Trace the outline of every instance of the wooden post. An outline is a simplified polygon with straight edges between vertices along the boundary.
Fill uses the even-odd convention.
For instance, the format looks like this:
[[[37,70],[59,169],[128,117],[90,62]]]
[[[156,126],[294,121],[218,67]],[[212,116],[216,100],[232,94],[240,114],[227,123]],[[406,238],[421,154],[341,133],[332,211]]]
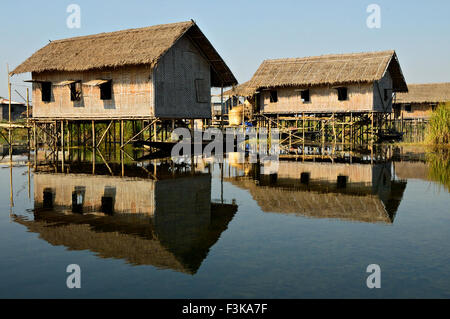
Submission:
[[[322,137],[322,145],[324,145],[325,141],[325,127],[324,120],[320,120],[322,121],[319,123],[321,123]]]
[[[245,132],[245,104],[242,104],[242,124],[243,132]],[[232,97],[232,106],[234,103],[234,97]]]
[[[220,127],[222,133],[223,131],[223,107],[224,109],[223,100],[223,83],[221,86],[221,111],[220,116],[221,118],[220,123]]]
[[[64,136],[64,122],[65,121],[61,120],[61,137],[60,135],[61,140],[62,156],[62,171],[64,174],[64,167],[65,153]]]
[[[9,122],[8,137],[10,146],[12,147],[12,138],[11,113],[11,86],[9,72],[9,68],[8,70],[8,85],[9,103]]]
[[[35,168],[37,167],[37,158],[38,154],[37,137],[36,122],[33,121],[33,134],[34,152],[35,152],[34,156],[34,160]]]
[[[354,143],[353,142],[353,114],[351,111],[350,116],[350,144]]]
[[[402,111],[401,113],[401,132],[403,133],[404,128],[403,113]]]
[[[371,144],[375,143],[374,142],[374,114],[372,111],[371,116]]]
[[[92,130],[92,145],[95,150],[96,147],[96,138],[95,134],[96,136],[95,131],[95,122],[93,119],[91,123],[92,127],[91,126]]]
[[[125,121],[121,120],[120,125],[120,144],[121,148],[123,147],[124,143],[124,122]]]
[[[72,124],[68,121],[66,121],[66,126],[68,130],[67,140],[67,144],[70,149],[72,146],[72,134],[71,130],[72,128]]]
[[[171,123],[172,122],[171,140],[172,140],[172,136],[174,131],[175,131],[175,120],[172,119]]]
[[[195,132],[195,126],[194,128],[195,123],[193,119],[191,119],[190,122],[191,139],[191,144],[195,143],[194,142]]]
[[[121,169],[122,177],[124,177],[124,150],[122,149],[124,145],[124,122],[125,121],[121,120],[120,125],[120,142],[121,150],[120,148],[121,158]]]
[[[305,114],[303,111],[302,116],[302,139],[303,137],[302,146],[302,161],[304,161],[306,153],[305,155]]]
[[[31,147],[30,130],[29,126],[29,90],[27,87],[26,94],[26,113],[27,135],[27,140],[28,148],[30,151]]]

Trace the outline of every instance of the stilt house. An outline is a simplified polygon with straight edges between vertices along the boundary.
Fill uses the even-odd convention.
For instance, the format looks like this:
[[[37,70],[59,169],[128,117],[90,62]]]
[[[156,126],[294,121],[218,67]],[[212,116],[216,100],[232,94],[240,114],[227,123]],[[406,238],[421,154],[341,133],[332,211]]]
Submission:
[[[38,51],[14,70],[13,74],[31,72],[33,87],[33,118],[40,119],[92,120],[111,119],[200,119],[211,118],[211,87],[224,87],[237,84],[236,78],[194,21],[183,22],[93,35],[53,41]]]
[[[432,113],[439,104],[450,102],[450,83],[433,83],[429,84],[408,84],[409,92],[407,93],[402,93],[397,95],[394,105],[394,113],[396,118],[402,118],[408,120],[418,120],[422,119],[425,120],[429,119]]]
[[[244,83],[233,90],[225,93],[246,96],[252,102],[255,112],[265,114],[281,114],[318,113],[376,112],[387,113],[392,112],[392,104],[395,93],[409,91],[395,51],[377,52],[318,56],[314,57],[267,60],[263,62],[250,81]]]

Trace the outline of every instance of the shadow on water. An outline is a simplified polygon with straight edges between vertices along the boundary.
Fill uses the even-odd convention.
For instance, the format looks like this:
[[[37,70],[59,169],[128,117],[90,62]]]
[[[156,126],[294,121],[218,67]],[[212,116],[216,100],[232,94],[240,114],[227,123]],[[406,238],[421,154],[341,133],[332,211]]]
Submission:
[[[228,153],[224,164],[217,164],[213,158],[200,158],[194,163],[177,164],[169,159],[149,159],[139,161],[135,158],[146,158],[142,150],[129,150],[130,154],[124,157],[123,153],[102,155],[86,149],[74,149],[58,159],[40,151],[37,159],[29,159],[29,163],[35,163],[33,178],[34,216],[14,215],[12,219],[54,246],[64,246],[71,250],[89,250],[99,257],[121,259],[132,265],[150,265],[194,275],[239,210],[234,200],[224,200],[223,183],[227,183],[249,193],[263,213],[279,213],[311,218],[324,218],[355,222],[393,224],[409,178],[421,178],[417,165],[423,165],[425,179],[442,174],[438,169],[443,164],[448,175],[448,155],[445,161],[391,146],[349,152],[344,149],[334,149],[331,155],[326,148],[310,146],[305,157],[269,162],[251,163],[239,153]],[[212,186],[214,170],[219,170],[221,185],[221,200],[213,201]],[[24,156],[19,151],[15,156]]]

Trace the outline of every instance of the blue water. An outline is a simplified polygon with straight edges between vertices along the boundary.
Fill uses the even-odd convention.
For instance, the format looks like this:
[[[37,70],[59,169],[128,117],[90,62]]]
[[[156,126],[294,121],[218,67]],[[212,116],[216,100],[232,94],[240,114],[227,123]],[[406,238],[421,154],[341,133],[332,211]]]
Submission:
[[[224,202],[237,204],[237,210],[224,226],[200,260],[200,264],[187,272],[151,265],[138,265],[130,263],[126,256],[106,257],[93,249],[76,250],[68,245],[55,245],[49,242],[39,232],[32,232],[17,220],[35,221],[35,174],[31,168],[30,198],[28,194],[28,166],[15,166],[12,171],[14,207],[10,208],[10,168],[4,165],[0,167],[0,253],[0,298],[450,298],[450,195],[444,186],[432,181],[416,178],[407,179],[394,220],[387,223],[376,223],[344,220],[339,218],[317,218],[298,214],[263,211],[248,189],[236,187],[226,178],[221,185],[221,170],[218,163],[211,166],[211,200],[216,201],[223,196]],[[372,263],[381,266],[381,289],[368,289],[366,283],[366,267]],[[81,289],[68,289],[66,267],[70,264],[78,264],[81,268]],[[174,243],[162,242],[182,264],[191,265],[189,257],[183,251],[183,239]],[[189,253],[195,255],[198,244]],[[270,193],[276,187],[265,190]],[[131,232],[127,236],[137,235]]]

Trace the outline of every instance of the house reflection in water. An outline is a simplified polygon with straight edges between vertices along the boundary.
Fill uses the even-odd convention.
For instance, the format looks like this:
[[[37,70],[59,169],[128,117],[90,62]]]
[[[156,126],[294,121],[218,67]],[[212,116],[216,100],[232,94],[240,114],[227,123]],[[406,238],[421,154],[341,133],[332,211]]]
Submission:
[[[264,212],[294,214],[315,218],[329,218],[360,222],[392,224],[406,186],[406,182],[394,180],[391,171],[392,164],[390,162],[375,164],[354,163],[308,162],[281,161],[259,165],[253,165],[252,170],[244,177],[232,178],[228,179],[235,185],[249,191],[253,198]]]
[[[22,217],[16,217],[17,222],[28,227],[29,231],[39,233],[40,237],[53,245],[62,245],[71,250],[89,250],[104,258],[114,258],[123,259],[134,265],[152,265],[159,268],[170,269],[190,274],[195,274],[211,248],[215,244],[234,216],[237,210],[237,205],[217,204],[211,203],[211,174],[189,174],[179,177],[157,180],[138,178],[124,178],[108,176],[95,176],[83,174],[56,174],[36,172],[34,176],[35,209],[33,222]]]

